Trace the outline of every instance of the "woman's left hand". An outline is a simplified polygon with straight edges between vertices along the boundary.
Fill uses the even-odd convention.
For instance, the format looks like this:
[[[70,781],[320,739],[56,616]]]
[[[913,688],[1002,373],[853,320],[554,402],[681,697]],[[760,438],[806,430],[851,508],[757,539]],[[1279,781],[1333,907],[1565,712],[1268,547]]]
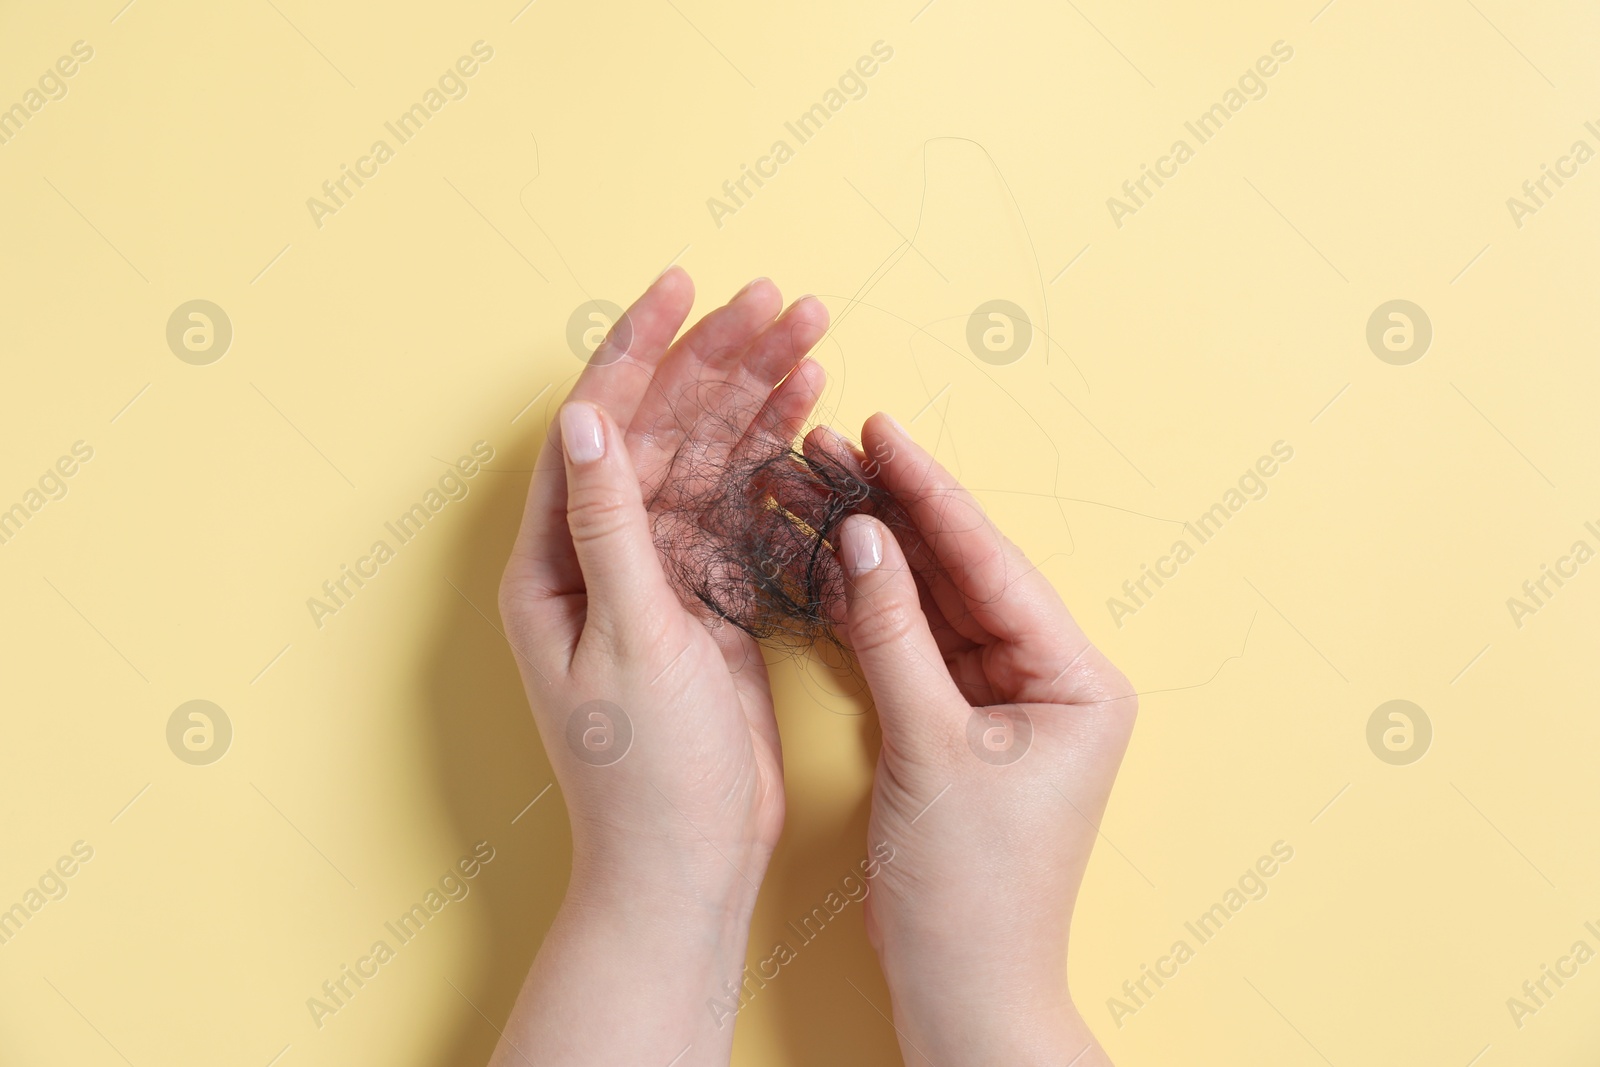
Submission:
[[[565,901],[543,945],[493,1063],[642,1063],[727,1063],[733,1026],[706,1008],[742,970],[749,917],[784,814],[781,753],[765,667],[756,642],[733,626],[708,627],[703,613],[681,604],[663,571],[646,502],[686,448],[698,456],[726,455],[754,434],[790,441],[820,395],[825,375],[804,356],[826,330],[827,313],[809,297],[779,314],[781,297],[770,280],[756,280],[672,343],[694,299],[688,275],[675,267],[660,277],[611,330],[575,386],[536,464],[522,527],[501,585],[500,608],[544,745],[566,801],[572,827],[573,871]],[[624,1011],[595,1013],[601,1003],[627,1006]]]

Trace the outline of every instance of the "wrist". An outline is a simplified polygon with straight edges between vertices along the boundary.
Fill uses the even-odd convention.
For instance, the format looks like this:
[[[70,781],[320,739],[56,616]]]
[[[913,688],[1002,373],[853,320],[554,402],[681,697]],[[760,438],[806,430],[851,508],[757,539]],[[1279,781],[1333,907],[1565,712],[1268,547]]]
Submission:
[[[565,901],[584,912],[626,916],[636,922],[695,923],[694,929],[747,928],[772,850],[757,846],[740,850],[728,845],[716,849],[703,840],[694,841],[595,839],[575,836],[572,868]]]
[[[936,1010],[917,1004],[903,1012],[896,997],[894,1015],[906,1065],[954,1062],[983,1067],[990,1065],[1014,1067],[1107,1067],[1110,1062],[1070,1000],[1049,1008],[1014,1009],[1010,1006],[970,1002],[957,1008],[953,1003]]]
[[[1035,929],[1028,939],[952,936],[953,924],[945,924],[943,931],[918,923],[915,933],[890,920],[878,939],[878,955],[892,999],[894,1019],[907,1065],[952,1062],[981,1065],[1102,1067],[1107,1062],[1075,1005],[1067,983],[1065,945],[1050,949],[1054,941]]]
[[[646,943],[709,954],[737,942],[741,956],[756,902],[757,888],[729,867],[725,873],[698,867],[651,868],[580,861],[575,857],[573,870],[561,910],[586,925],[605,925],[624,931]]]
[[[513,1046],[513,1052],[538,1051],[532,1061],[560,1066],[670,1062],[676,1067],[725,1066],[731,1053],[733,1025],[714,1005],[724,998],[724,983],[743,967],[754,897],[752,890],[720,897],[683,892],[679,885],[664,890],[652,873],[636,868],[607,873],[583,870],[576,862],[568,891],[540,949],[522,997],[530,1003],[526,1044]],[[596,1020],[591,1009],[598,1003],[626,1004],[627,1012]],[[524,1056],[496,1063],[528,1063]]]

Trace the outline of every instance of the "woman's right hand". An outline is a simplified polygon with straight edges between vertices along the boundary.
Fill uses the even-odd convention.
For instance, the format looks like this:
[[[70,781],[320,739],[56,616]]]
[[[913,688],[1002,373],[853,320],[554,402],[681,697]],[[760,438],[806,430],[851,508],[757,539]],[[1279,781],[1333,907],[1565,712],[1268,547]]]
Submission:
[[[1137,699],[1128,681],[1088,640],[1045,577],[994,527],[973,497],[893,420],[877,414],[863,427],[864,454],[853,457],[879,485],[893,493],[911,522],[899,540],[878,520],[861,514],[847,519],[837,540],[848,593],[843,632],[871,689],[882,731],[869,831],[872,846],[886,841],[893,851],[867,900],[867,927],[891,991],[895,1024],[906,1063],[1100,1066],[1110,1062],[1074,1008],[1066,977],[1071,914],[1112,785],[1133,728]],[[841,441],[823,429],[808,436],[805,447],[844,459]]]

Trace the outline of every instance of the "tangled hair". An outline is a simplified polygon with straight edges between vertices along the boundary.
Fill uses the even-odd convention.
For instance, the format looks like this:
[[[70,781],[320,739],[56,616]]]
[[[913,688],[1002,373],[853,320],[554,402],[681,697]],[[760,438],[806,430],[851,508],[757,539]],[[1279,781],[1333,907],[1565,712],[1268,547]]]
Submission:
[[[841,444],[838,452],[808,447],[804,452],[770,437],[752,444],[749,439],[727,456],[694,444],[679,449],[664,480],[648,501],[654,520],[655,541],[669,580],[685,604],[700,603],[712,616],[726,621],[763,642],[798,653],[824,642],[842,647],[833,626],[843,616],[844,576],[835,555],[837,531],[847,516],[858,513],[873,515],[895,532],[911,525],[896,497],[875,482],[875,463],[859,458]]]

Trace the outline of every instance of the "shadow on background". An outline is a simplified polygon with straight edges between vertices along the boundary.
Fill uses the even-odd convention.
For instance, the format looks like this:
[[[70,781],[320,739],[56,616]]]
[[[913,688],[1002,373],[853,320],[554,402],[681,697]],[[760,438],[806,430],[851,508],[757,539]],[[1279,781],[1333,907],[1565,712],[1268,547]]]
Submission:
[[[543,432],[537,421],[514,444],[496,441],[496,457],[470,484],[468,521],[440,530],[450,537],[441,570],[451,583],[439,588],[431,636],[416,662],[438,779],[436,787],[464,851],[485,838],[495,847],[495,858],[474,883],[472,898],[478,929],[487,931],[487,942],[473,942],[461,973],[443,975],[438,994],[456,1003],[458,1025],[428,1062],[463,1067],[486,1065],[536,952],[562,900],[570,868],[570,835],[563,802],[533,720],[513,653],[504,637],[497,604],[498,586],[522,514],[534,452]],[[552,787],[524,812],[547,785]]]
[[[873,1005],[890,1015],[890,1003],[875,954],[865,935],[863,902],[852,902],[818,932],[802,923],[833,892],[847,875],[860,875],[858,864],[869,855],[870,792],[865,791],[847,808],[829,802],[824,793],[849,780],[856,789],[875,765],[881,736],[870,698],[853,662],[836,667],[831,653],[825,666],[816,657],[776,666],[772,672],[780,729],[786,737],[786,780],[790,800],[784,835],[772,861],[751,939],[750,966],[770,957],[779,939],[793,947],[797,957],[779,969],[779,976],[756,994],[777,1017],[788,1065],[896,1064],[902,1061],[894,1031]],[[847,743],[860,753],[865,766],[841,774],[840,751]],[[787,738],[803,734],[811,744],[790,747]]]

